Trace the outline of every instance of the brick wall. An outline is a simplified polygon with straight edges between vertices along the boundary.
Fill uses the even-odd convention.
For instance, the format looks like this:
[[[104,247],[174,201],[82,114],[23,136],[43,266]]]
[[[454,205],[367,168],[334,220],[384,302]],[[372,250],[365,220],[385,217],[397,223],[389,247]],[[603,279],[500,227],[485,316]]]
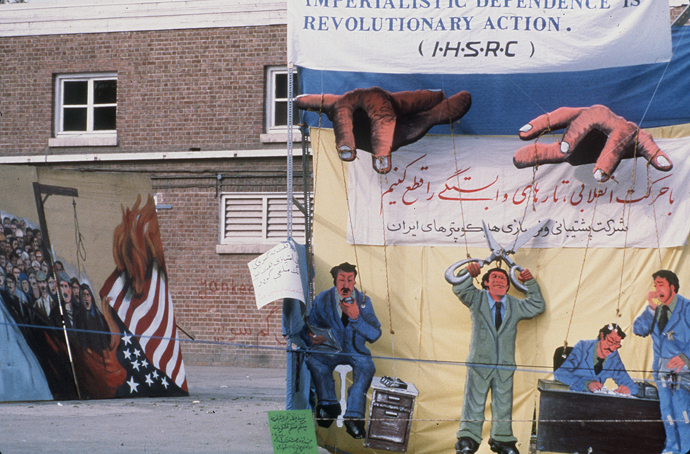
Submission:
[[[670,7],[670,18],[672,24],[682,13],[688,6],[687,3],[686,5],[674,7]]]
[[[286,26],[267,26],[185,30],[0,38],[0,156],[23,154],[104,153],[131,152],[185,151],[192,147],[213,150],[285,148],[285,144],[263,145],[258,136],[264,132],[265,66],[286,65]],[[274,302],[257,311],[247,263],[259,254],[218,254],[220,191],[285,191],[287,184],[285,158],[229,159],[66,164],[52,167],[86,171],[135,172],[151,176],[158,201],[174,208],[158,212],[177,323],[200,342],[183,342],[181,351],[188,364],[230,364],[277,367],[285,364],[280,319],[282,306]],[[118,147],[48,148],[53,118],[53,79],[55,74],[106,71],[118,73]],[[301,164],[297,158],[295,177],[299,185]],[[265,348],[244,348],[229,344],[258,345]],[[219,173],[229,176],[219,182],[216,177]]]
[[[0,154],[83,152],[184,151],[194,147],[204,150],[253,149],[263,147],[259,140],[264,124],[264,67],[271,65],[286,65],[286,26],[281,26],[205,29],[0,38],[0,83],[2,120],[0,124]],[[89,150],[81,149],[47,148],[52,129],[53,77],[56,73],[117,71],[118,77],[118,146]]]
[[[250,274],[247,264],[259,254],[217,254],[216,249],[219,239],[219,222],[220,195],[224,192],[284,192],[287,184],[286,164],[284,158],[262,158],[258,159],[234,159],[207,161],[192,161],[97,163],[63,165],[52,168],[94,172],[136,172],[150,175],[158,203],[172,205],[172,209],[158,210],[158,216],[176,317],[179,325],[199,342],[185,342],[181,344],[183,357],[188,364],[257,366],[264,367],[283,367],[285,362],[284,342],[281,331],[281,317],[282,305],[277,301],[257,310]],[[301,160],[298,156],[295,160],[295,191],[303,191]],[[218,174],[233,177],[221,179],[219,186]]]
[[[173,179],[174,174],[158,175],[153,184],[160,203],[171,204],[173,210],[159,210],[158,215],[170,274],[171,288],[175,297],[175,306],[179,324],[193,333],[197,339],[212,343],[186,343],[182,348],[187,362],[205,364],[240,364],[258,366],[275,366],[284,364],[285,354],[281,350],[285,345],[281,332],[281,317],[282,305],[274,302],[258,310],[247,264],[258,254],[217,254],[214,250],[219,238],[218,217],[220,198],[216,195],[215,174],[205,181],[209,187],[200,187],[199,181],[191,182],[182,179]],[[271,159],[257,162],[248,160],[241,163],[216,163],[218,173],[231,168],[236,177],[246,174],[244,178],[234,178],[223,185],[222,191],[244,192],[259,191],[278,192],[286,189],[285,159]],[[252,169],[273,173],[274,177],[251,175]],[[230,344],[258,345],[263,348],[242,348]],[[302,174],[296,170],[295,179],[300,181]],[[298,183],[296,190],[302,190]]]

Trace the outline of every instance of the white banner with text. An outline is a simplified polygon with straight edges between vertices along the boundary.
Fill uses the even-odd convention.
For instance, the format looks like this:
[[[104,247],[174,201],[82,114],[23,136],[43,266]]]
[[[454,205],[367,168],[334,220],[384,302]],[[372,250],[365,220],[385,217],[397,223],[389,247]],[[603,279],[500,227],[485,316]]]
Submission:
[[[623,160],[611,180],[600,184],[592,177],[593,164],[573,167],[566,163],[542,165],[537,168],[516,169],[512,161],[513,153],[525,143],[516,138],[427,136],[420,141],[392,154],[393,169],[388,175],[379,175],[372,170],[370,154],[361,151],[349,168],[348,195],[349,203],[348,242],[356,244],[385,245],[467,245],[471,247],[487,246],[481,223],[486,223],[497,240],[505,246],[518,235],[547,218],[552,220],[526,247],[550,248],[555,247],[673,247],[685,245],[690,230],[690,162],[687,158],[690,138],[656,140],[657,145],[668,155],[675,166],[670,172],[662,172],[651,167],[641,158]]]
[[[288,62],[311,69],[383,73],[468,74],[576,71],[662,62],[671,58],[671,41],[668,3],[660,0],[288,0]]]

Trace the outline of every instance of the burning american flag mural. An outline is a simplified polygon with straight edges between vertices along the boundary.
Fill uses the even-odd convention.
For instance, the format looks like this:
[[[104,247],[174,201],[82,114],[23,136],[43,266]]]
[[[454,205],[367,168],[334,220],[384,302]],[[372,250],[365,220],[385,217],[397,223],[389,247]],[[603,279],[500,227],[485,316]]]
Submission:
[[[123,221],[114,231],[113,251],[116,268],[106,281],[100,292],[102,298],[108,301],[128,330],[132,334],[143,350],[143,354],[152,366],[166,374],[182,391],[188,392],[185,371],[179,344],[177,327],[175,321],[172,299],[169,290],[162,245],[153,197],[149,196],[147,203],[140,208],[140,197],[131,209],[123,209]]]
[[[0,272],[0,355],[4,364],[0,369],[0,402],[9,401],[93,399],[127,397],[185,396],[189,394],[169,285],[158,220],[150,180],[137,175],[102,175],[47,170],[38,175],[35,169],[21,171],[0,168],[0,209],[3,225],[0,231],[0,263],[6,273],[11,264],[13,280]]]

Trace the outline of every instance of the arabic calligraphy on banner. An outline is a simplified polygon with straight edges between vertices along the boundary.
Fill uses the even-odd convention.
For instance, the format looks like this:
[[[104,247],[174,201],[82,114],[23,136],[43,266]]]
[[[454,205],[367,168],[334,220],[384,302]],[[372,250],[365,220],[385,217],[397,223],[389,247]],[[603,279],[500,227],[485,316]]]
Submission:
[[[481,221],[486,223],[500,243],[505,244],[543,219],[553,221],[524,247],[671,247],[684,245],[690,231],[688,193],[690,189],[690,163],[685,152],[690,144],[689,139],[668,139],[655,141],[674,163],[673,171],[665,173],[648,167],[643,159],[623,161],[614,175],[616,179],[599,185],[592,177],[593,165],[571,166],[567,164],[543,165],[536,170],[514,168],[512,161],[513,152],[525,143],[516,138],[450,137],[430,136],[393,154],[394,169],[386,176],[372,172],[368,153],[360,153],[357,160],[350,165],[349,180],[350,222],[348,222],[348,242],[358,244],[387,245],[451,245],[486,246]]]

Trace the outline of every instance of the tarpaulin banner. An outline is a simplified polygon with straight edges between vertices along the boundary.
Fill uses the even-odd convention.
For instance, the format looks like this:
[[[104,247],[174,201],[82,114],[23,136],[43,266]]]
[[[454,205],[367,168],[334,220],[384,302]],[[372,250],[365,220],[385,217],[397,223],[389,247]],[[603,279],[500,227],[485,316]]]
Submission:
[[[389,73],[466,74],[574,71],[669,61],[671,54],[668,3],[661,1],[624,0],[290,0],[288,4],[289,62],[311,69]]]
[[[501,244],[507,246],[521,233],[545,219],[553,221],[524,247],[550,248],[560,247],[672,247],[684,245],[690,231],[690,205],[687,194],[690,183],[690,163],[686,158],[690,139],[662,139],[655,141],[675,164],[671,172],[662,172],[647,166],[644,159],[624,160],[617,171],[618,179],[598,184],[591,176],[591,166],[541,165],[535,170],[514,168],[512,154],[525,143],[516,138],[429,136],[395,153],[393,170],[385,176],[371,171],[368,155],[351,163],[348,186],[349,213],[348,242],[352,244],[389,245],[466,245],[481,248],[487,244],[482,227],[483,220]]]

